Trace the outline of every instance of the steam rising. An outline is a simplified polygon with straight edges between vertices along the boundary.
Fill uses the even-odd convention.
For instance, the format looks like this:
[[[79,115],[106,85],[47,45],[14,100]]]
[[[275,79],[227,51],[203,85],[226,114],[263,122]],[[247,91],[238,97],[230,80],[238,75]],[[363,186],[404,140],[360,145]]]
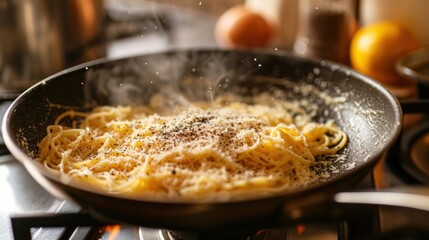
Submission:
[[[88,103],[99,105],[101,104],[118,105],[135,105],[148,104],[152,96],[156,95],[161,95],[166,108],[173,108],[176,106],[182,106],[194,101],[211,101],[218,90],[228,88],[230,79],[227,75],[242,78],[247,76],[254,71],[254,66],[248,61],[244,60],[239,62],[237,69],[227,66],[228,61],[225,57],[218,53],[214,53],[208,54],[202,57],[198,54],[194,54],[187,52],[176,54],[168,54],[153,55],[148,57],[124,59],[113,63],[110,67],[99,69],[94,69],[90,68],[87,72],[87,80],[85,84],[85,97]],[[244,71],[249,73],[236,74]]]

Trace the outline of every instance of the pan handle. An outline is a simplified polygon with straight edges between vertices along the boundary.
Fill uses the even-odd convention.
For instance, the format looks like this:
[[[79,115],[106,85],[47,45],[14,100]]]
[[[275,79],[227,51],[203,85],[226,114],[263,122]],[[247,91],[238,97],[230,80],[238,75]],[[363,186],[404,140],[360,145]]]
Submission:
[[[392,188],[384,190],[378,191],[354,192],[341,192],[334,195],[334,199],[335,203],[344,204],[370,205],[403,207],[420,210],[427,211],[429,212],[429,187],[403,187],[401,188]]]
[[[403,187],[388,188],[380,190],[372,190],[343,192],[339,192],[334,194],[330,193],[321,193],[310,198],[308,196],[291,201],[287,201],[283,207],[283,224],[289,224],[310,222],[325,219],[337,219],[352,215],[358,215],[364,213],[365,207],[372,206],[390,206],[414,209],[429,212],[429,188],[424,186],[409,186]]]

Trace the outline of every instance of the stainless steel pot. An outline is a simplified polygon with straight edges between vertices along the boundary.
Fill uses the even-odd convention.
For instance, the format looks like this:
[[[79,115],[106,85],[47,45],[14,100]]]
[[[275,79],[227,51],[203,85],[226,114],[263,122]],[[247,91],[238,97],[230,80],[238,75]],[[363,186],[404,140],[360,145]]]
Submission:
[[[105,55],[105,48],[102,43],[104,10],[103,0],[36,0],[6,0],[0,2],[0,89],[4,92],[19,92],[40,80],[56,72],[78,63],[91,60]]]

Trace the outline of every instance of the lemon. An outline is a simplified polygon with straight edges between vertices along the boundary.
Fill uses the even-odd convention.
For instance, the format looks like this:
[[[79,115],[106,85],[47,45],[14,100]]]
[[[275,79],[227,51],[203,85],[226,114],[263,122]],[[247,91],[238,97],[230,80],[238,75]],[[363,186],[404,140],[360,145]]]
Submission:
[[[350,63],[353,68],[362,73],[382,83],[389,84],[400,84],[401,78],[395,70],[395,63],[399,57],[408,52],[418,48],[418,42],[411,32],[400,24],[393,21],[382,21],[366,25],[357,30],[357,31],[353,37],[350,46]]]

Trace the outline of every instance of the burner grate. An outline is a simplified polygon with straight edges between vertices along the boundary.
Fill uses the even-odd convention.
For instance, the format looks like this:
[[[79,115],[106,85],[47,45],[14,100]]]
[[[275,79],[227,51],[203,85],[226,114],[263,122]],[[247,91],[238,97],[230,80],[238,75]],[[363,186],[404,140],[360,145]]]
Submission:
[[[23,239],[32,239],[31,228],[41,228],[48,227],[50,228],[61,227],[65,228],[59,239],[71,239],[72,235],[76,234],[78,227],[99,227],[107,225],[107,224],[94,219],[87,214],[83,213],[33,213],[25,214],[22,213],[18,214],[12,214],[11,217],[12,228],[14,239],[18,240]],[[90,233],[81,233],[78,235],[90,235]],[[87,239],[87,236],[86,236],[81,239]]]

